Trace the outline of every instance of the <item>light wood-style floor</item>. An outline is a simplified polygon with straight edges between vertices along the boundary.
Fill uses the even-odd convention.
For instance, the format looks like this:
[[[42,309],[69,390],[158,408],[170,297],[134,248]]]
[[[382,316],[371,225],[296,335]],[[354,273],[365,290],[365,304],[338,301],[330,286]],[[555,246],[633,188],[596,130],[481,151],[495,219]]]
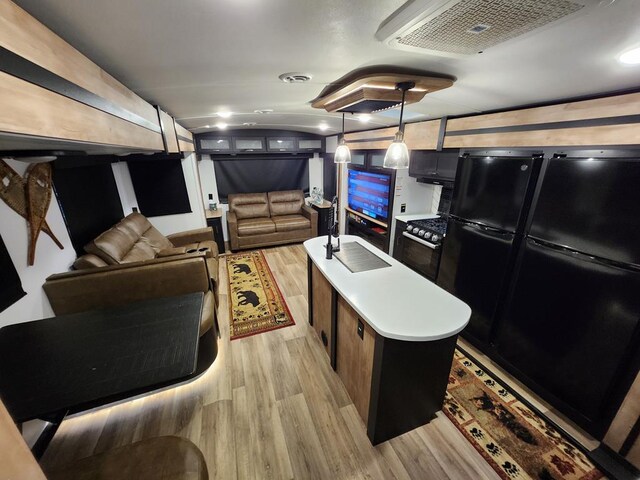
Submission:
[[[219,321],[221,332],[218,358],[208,372],[189,384],[65,420],[43,458],[43,467],[65,464],[69,461],[159,435],[177,435],[189,439],[201,449],[206,459],[211,479],[399,479],[499,479],[497,475],[442,413],[429,424],[375,447],[368,441],[364,425],[338,377],[333,371],[313,329],[308,325],[306,255],[301,245],[266,249],[265,255],[296,322],[295,326],[229,342],[226,263],[221,261]]]

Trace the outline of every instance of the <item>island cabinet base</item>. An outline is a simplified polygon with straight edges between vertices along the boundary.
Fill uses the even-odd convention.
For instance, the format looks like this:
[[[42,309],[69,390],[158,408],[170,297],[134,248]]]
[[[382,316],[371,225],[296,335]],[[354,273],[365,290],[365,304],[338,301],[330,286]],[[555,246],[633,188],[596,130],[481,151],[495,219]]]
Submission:
[[[385,338],[377,334],[373,366],[371,392],[371,400],[367,421],[367,433],[371,441],[375,445],[412,430],[431,421],[437,412],[442,409],[457,339],[457,335],[439,340],[424,342],[411,342]]]
[[[313,262],[309,259],[308,267],[309,309],[309,321],[320,338],[334,368],[345,386],[349,395],[366,426],[368,438],[375,445],[407,432],[427,423],[435,417],[436,412],[442,409],[457,338],[457,334],[442,339],[430,341],[409,341],[387,338],[375,331],[332,286]]]

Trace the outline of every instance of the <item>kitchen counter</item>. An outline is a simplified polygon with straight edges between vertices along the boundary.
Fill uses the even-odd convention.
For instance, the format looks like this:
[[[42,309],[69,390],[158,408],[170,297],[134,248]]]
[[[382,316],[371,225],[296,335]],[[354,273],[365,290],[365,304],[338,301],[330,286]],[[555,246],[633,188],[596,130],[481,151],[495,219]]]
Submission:
[[[468,323],[471,312],[467,305],[359,237],[344,235],[340,237],[342,247],[355,242],[390,266],[353,273],[338,258],[326,259],[326,237],[317,237],[303,242],[308,255],[308,282],[309,322],[318,335],[331,365],[339,376],[365,425],[369,439],[375,445],[407,432],[427,423],[442,409],[458,334]],[[351,251],[350,255],[355,264],[367,263],[359,251]]]
[[[349,242],[357,242],[392,266],[353,274],[336,257],[328,261],[325,257],[326,237],[317,237],[304,242],[304,246],[311,260],[336,290],[361,317],[365,321],[379,334],[387,338],[415,342],[439,340],[459,333],[468,323],[471,311],[467,305],[439,287],[359,237],[346,235],[340,237],[342,245]]]
[[[394,218],[398,221],[407,222],[417,220],[437,218],[441,215],[430,213],[424,213],[408,214],[404,214],[398,215]]]

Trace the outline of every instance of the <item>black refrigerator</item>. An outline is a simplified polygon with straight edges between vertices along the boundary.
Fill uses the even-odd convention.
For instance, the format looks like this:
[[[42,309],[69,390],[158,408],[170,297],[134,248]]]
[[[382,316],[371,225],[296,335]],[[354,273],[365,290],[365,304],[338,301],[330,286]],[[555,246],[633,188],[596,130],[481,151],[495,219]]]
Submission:
[[[488,345],[494,321],[502,302],[515,258],[515,252],[523,237],[523,231],[530,203],[541,164],[542,158],[529,152],[521,152],[510,156],[503,154],[493,154],[478,156],[464,156],[459,159],[446,236],[443,246],[437,284],[469,305],[472,310],[470,322],[461,335],[480,347]]]
[[[501,362],[511,367],[517,377],[550,401],[596,437],[602,438],[638,370],[640,310],[640,158],[578,158],[553,158],[545,162],[529,220],[528,233],[518,254],[505,308],[495,333],[495,348]]]

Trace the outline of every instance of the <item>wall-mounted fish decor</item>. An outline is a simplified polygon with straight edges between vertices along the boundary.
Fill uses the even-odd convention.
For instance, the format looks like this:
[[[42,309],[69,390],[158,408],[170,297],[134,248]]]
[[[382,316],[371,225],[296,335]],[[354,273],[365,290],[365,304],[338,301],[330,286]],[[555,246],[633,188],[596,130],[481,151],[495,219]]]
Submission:
[[[33,233],[33,223],[30,217],[29,201],[27,197],[27,186],[28,180],[22,177],[10,166],[5,161],[0,159],[0,198],[13,210],[28,221],[30,230],[30,241],[29,258],[30,259],[29,265],[33,265],[33,259],[35,255],[35,243]],[[51,193],[51,183],[50,179],[48,183],[49,197],[43,215],[35,213],[38,211],[42,212],[42,207],[32,209],[37,216],[42,218],[35,223],[41,224],[35,236],[36,241],[40,229],[44,231],[56,244],[60,249],[64,249],[63,245],[55,236],[47,223],[44,219],[49,206]],[[51,168],[49,164],[40,164],[48,166],[44,168],[49,170],[49,180],[51,177]],[[33,193],[37,197],[42,197],[42,195]],[[26,173],[29,174],[29,168]]]

